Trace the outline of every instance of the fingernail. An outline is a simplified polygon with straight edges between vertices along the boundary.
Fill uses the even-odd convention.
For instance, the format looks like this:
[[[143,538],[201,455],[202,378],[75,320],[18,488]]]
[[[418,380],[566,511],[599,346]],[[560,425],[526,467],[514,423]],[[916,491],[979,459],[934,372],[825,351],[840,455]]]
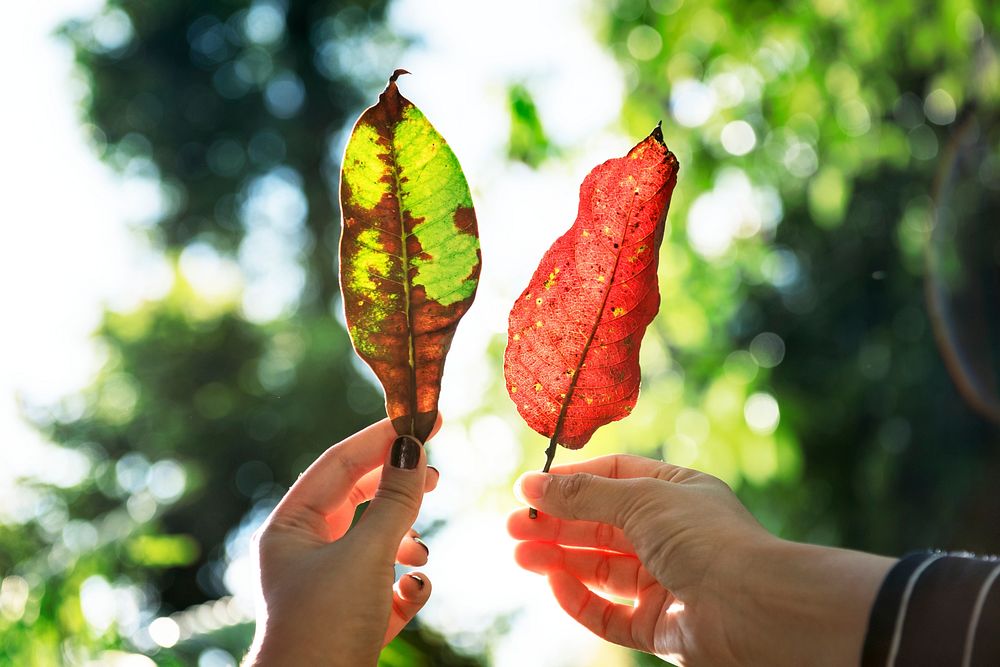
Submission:
[[[414,436],[404,435],[396,438],[392,446],[390,457],[390,465],[396,468],[407,469],[414,469],[419,461],[421,444]]]
[[[420,576],[413,574],[408,574],[407,576],[414,580],[418,585],[421,590],[424,588],[425,584],[424,580]]]
[[[418,536],[413,536],[412,539],[413,541],[424,549],[429,557],[429,548]]]
[[[429,470],[433,470],[439,477],[440,475],[440,471],[435,466],[429,465],[427,466]]]
[[[546,489],[551,480],[551,476],[543,473],[530,473],[522,477],[520,488],[526,500],[537,500],[543,497]]]

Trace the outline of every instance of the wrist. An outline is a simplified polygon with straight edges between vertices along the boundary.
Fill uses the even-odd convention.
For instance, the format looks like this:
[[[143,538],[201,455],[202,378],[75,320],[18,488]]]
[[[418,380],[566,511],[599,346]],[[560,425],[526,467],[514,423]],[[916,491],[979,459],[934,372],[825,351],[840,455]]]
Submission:
[[[858,665],[870,612],[881,583],[896,560],[880,556],[849,550],[796,543],[771,537],[753,549],[738,590],[742,591],[740,616],[750,625],[743,634],[749,664],[765,664]]]
[[[362,665],[375,665],[378,660],[379,650],[375,651],[374,655],[362,655],[365,651],[357,651],[349,646],[344,646],[336,651],[323,651],[318,648],[319,642],[305,638],[290,640],[270,636],[256,637],[240,667],[282,667],[286,665],[323,665],[327,667],[358,667]]]

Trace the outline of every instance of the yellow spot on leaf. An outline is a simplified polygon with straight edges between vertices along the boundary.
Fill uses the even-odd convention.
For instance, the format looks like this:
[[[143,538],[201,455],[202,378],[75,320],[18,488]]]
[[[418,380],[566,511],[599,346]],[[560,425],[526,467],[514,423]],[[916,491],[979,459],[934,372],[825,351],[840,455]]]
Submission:
[[[589,405],[593,404],[593,398],[589,396],[588,396],[586,397],[585,398],[585,402]]]
[[[582,235],[585,238],[590,236],[589,231],[587,230],[583,230]]]
[[[372,210],[380,201],[383,195],[389,192],[389,183],[382,178],[388,173],[388,166],[382,160],[380,156],[388,151],[380,143],[380,137],[377,130],[369,124],[361,123],[354,130],[348,143],[343,162],[343,176],[350,190],[350,198],[352,203],[366,210]]]
[[[617,306],[612,309],[612,313],[614,317],[618,317],[624,314],[624,308]]]
[[[597,282],[604,283],[605,281],[605,276],[602,274],[597,276]]]
[[[519,341],[521,337],[519,333],[515,333],[513,337],[514,342],[515,341]]]
[[[540,296],[539,298],[536,298],[535,303],[540,306],[543,302],[543,300]]]
[[[535,325],[538,329],[539,328],[543,327],[543,322],[541,321],[536,321]]]
[[[349,259],[348,272],[352,289],[357,292],[369,292],[377,290],[378,286],[373,278],[388,275],[391,269],[391,257],[384,249],[377,229],[364,229],[358,236],[358,245],[354,255]]]
[[[639,256],[640,255],[645,252],[649,247],[645,244],[641,244],[637,249],[635,255],[629,257],[628,260],[631,264],[637,261]]]
[[[518,386],[511,386],[510,393],[517,393],[518,388],[516,387]]]
[[[540,392],[541,391],[543,387],[541,383],[536,383],[534,386],[534,388],[536,392]]]

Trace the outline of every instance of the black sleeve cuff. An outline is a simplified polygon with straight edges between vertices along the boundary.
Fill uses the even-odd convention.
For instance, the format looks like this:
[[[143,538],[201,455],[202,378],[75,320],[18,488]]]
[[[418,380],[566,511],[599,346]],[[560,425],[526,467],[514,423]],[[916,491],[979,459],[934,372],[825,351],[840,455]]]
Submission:
[[[868,627],[862,653],[861,667],[885,667],[888,663],[888,659],[895,626],[900,605],[906,586],[915,570],[923,565],[935,554],[929,550],[906,555],[896,563],[887,575],[881,586],[870,613]]]
[[[1000,665],[1000,613],[1000,586],[995,586],[1000,572],[1000,560],[974,558],[967,554],[948,554],[924,551],[907,555],[892,568],[883,583],[872,608],[861,658],[861,667],[908,667],[914,665],[954,665],[959,666]]]

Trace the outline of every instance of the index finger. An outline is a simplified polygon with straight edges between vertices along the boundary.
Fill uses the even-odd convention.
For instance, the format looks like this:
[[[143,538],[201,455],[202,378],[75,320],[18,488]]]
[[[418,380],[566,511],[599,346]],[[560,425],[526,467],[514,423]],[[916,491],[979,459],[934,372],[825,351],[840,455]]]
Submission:
[[[586,473],[614,479],[626,479],[648,477],[655,477],[663,479],[687,469],[657,460],[638,456],[622,454],[612,454],[580,462],[564,464],[553,466],[550,472],[556,474]]]

